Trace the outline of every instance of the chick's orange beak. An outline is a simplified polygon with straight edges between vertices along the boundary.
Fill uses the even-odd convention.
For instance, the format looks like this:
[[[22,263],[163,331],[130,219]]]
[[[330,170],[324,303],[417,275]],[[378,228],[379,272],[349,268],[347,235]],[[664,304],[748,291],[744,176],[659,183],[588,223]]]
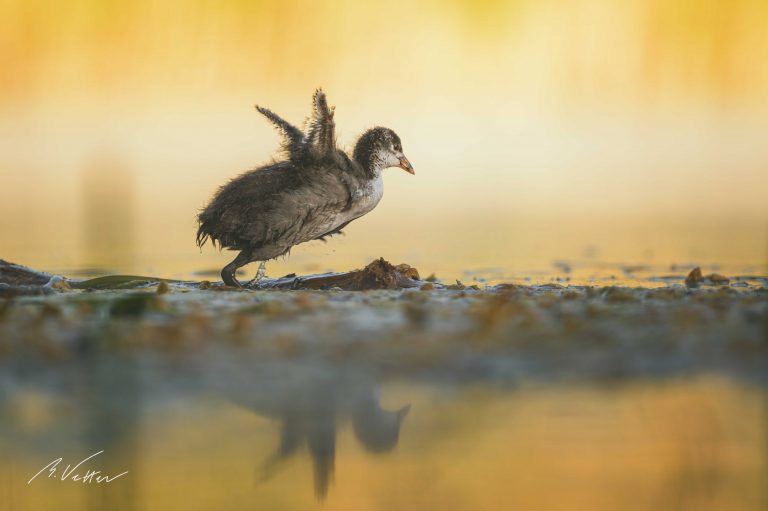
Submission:
[[[415,176],[415,172],[411,164],[408,159],[404,156],[401,156],[399,162],[399,167],[406,171],[407,172]]]

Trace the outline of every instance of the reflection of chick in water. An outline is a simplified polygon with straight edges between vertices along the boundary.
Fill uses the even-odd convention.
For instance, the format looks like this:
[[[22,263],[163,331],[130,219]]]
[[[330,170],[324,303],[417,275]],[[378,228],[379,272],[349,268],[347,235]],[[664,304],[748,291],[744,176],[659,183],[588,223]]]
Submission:
[[[392,450],[398,442],[401,424],[410,409],[409,405],[393,411],[383,409],[380,405],[375,384],[367,380],[363,381],[341,377],[337,379],[304,379],[300,385],[295,381],[286,385],[273,385],[271,398],[255,403],[254,399],[236,400],[258,414],[278,418],[281,422],[281,437],[279,447],[264,463],[257,476],[260,483],[272,477],[283,462],[306,443],[313,465],[315,493],[318,499],[325,498],[334,471],[337,425],[350,418],[357,439],[366,450],[373,453],[382,453]]]
[[[265,480],[272,476],[280,463],[296,452],[305,440],[313,463],[315,492],[317,498],[322,499],[326,496],[329,484],[334,470],[337,422],[341,419],[339,412],[351,415],[355,436],[368,452],[381,453],[392,450],[398,442],[401,423],[409,411],[410,405],[395,411],[383,410],[375,399],[357,401],[350,410],[339,410],[331,408],[312,410],[298,410],[288,411],[282,416],[280,447],[264,464],[261,479]]]

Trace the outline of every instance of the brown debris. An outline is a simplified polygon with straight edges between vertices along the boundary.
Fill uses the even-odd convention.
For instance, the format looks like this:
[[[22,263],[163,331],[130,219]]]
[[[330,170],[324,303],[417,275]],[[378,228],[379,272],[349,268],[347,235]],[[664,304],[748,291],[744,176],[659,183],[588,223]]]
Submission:
[[[367,265],[364,269],[341,273],[337,273],[300,277],[283,278],[260,283],[259,288],[296,289],[316,289],[314,290],[337,288],[349,291],[357,291],[379,289],[395,289],[419,287],[418,270],[406,264],[402,264],[395,266],[380,257]]]
[[[299,289],[320,290],[337,289],[354,291],[380,289],[397,289],[419,287],[424,283],[420,278],[418,270],[407,264],[393,265],[380,257],[367,265],[364,269],[341,273],[333,273],[300,277],[293,275],[274,280],[266,279],[255,287],[259,289]],[[70,289],[69,283],[65,279],[17,265],[0,259],[0,297],[9,297],[46,294]],[[202,290],[230,291],[241,289],[212,284],[208,281],[203,281],[196,285]],[[159,281],[156,291],[160,295],[171,291],[167,282]],[[119,285],[113,284],[102,289],[122,289]],[[99,278],[115,280],[118,276]]]
[[[703,280],[703,276],[700,267],[696,267],[689,273],[685,280],[685,286],[691,288],[698,287]]]
[[[710,274],[706,276],[703,276],[700,267],[695,267],[685,279],[685,285],[691,289],[703,284],[708,285],[727,285],[730,283],[730,279],[722,275],[715,273]]]
[[[405,276],[415,280],[421,280],[417,269],[405,263],[402,263],[395,266],[395,270]],[[382,257],[380,260],[384,261]]]
[[[719,274],[714,273],[705,277],[711,284],[716,285],[726,285],[730,283],[730,279],[724,276]]]

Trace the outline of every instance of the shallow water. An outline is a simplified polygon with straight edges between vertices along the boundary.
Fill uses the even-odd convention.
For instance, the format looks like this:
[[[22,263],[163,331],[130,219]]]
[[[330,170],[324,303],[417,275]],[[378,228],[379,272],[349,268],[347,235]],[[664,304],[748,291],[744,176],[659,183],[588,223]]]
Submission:
[[[3,430],[0,501],[5,509],[113,509],[487,509],[512,508],[539,509],[763,509],[768,499],[765,431],[768,427],[767,390],[719,377],[620,382],[609,386],[586,382],[564,385],[525,381],[501,384],[380,378],[351,367],[324,368],[289,364],[254,371],[235,363],[198,373],[171,361],[123,360],[118,365],[103,362],[89,368],[89,374],[74,368],[45,370],[35,384],[23,383],[3,397]],[[85,464],[107,474],[129,473],[107,485],[85,484],[40,476],[28,485],[27,480],[56,457],[73,464],[102,449],[104,453]]]
[[[754,283],[747,288],[721,287],[649,289],[545,286],[482,290],[314,292],[193,290],[174,283],[166,294],[155,294],[156,285],[129,291],[69,291],[54,295],[15,298],[0,309],[0,509],[76,509],[500,509],[764,509],[768,496],[764,482],[768,474],[768,390],[765,335],[768,300],[764,287]],[[63,468],[102,451],[82,466],[113,476],[128,472],[111,483],[60,481]],[[54,478],[35,474],[58,457],[64,458]]]

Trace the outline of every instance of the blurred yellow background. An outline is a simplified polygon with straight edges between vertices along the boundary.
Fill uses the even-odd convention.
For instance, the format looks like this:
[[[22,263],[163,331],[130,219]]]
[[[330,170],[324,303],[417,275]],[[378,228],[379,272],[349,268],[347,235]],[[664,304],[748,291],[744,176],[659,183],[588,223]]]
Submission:
[[[347,236],[297,247],[290,259],[268,265],[269,274],[355,267],[378,255],[448,277],[473,268],[500,268],[508,274],[549,267],[554,259],[653,264],[749,264],[764,272],[768,247],[768,33],[768,3],[762,0],[581,0],[326,2],[300,1],[0,1],[0,257],[54,271],[76,272],[88,268],[179,276],[223,266],[232,256],[194,246],[195,215],[215,190],[229,178],[268,160],[277,146],[277,135],[252,108],[257,101],[298,124],[308,112],[312,89],[323,85],[336,108],[340,143],[351,149],[356,135],[374,124],[396,129],[417,172],[415,178],[395,169],[387,170],[385,198],[376,210],[346,229]]]

